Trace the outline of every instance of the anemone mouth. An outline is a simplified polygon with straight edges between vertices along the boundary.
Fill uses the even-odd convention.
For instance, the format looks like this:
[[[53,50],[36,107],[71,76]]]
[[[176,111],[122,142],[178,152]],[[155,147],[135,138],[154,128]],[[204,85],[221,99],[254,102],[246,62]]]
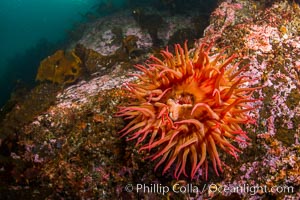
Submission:
[[[180,105],[186,104],[190,104],[190,105],[194,104],[194,98],[195,98],[193,94],[191,93],[185,92],[181,92],[183,93],[179,93],[175,95],[174,100],[177,104],[182,104]]]
[[[189,103],[183,103],[178,101],[178,100],[169,99],[167,100],[167,104],[169,107],[169,116],[174,122],[179,120],[186,119],[191,117],[191,115],[189,114],[193,106],[193,104]]]

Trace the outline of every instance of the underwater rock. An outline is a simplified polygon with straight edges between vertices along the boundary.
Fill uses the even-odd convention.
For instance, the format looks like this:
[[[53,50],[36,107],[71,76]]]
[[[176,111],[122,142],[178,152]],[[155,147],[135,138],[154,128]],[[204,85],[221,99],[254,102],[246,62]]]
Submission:
[[[134,52],[140,55],[140,50],[147,52],[153,48],[155,41],[158,46],[163,47],[168,44],[169,39],[179,30],[187,28],[191,28],[191,22],[193,27],[199,23],[199,19],[203,21],[206,18],[201,18],[191,15],[170,15],[170,13],[166,11],[159,11],[153,8],[147,7],[143,9],[143,16],[156,16],[154,17],[160,21],[153,20],[152,18],[147,19],[143,17],[143,21],[147,21],[147,23],[139,23],[132,14],[132,10],[125,10],[110,16],[104,17],[90,24],[88,28],[82,33],[82,37],[76,43],[83,44],[87,49],[92,49],[105,56],[115,54],[122,46],[123,39],[134,36],[137,51]],[[191,37],[186,39],[192,41],[196,40],[199,36],[197,36],[190,34]],[[208,16],[205,21],[208,23]],[[201,28],[203,31],[203,26]]]
[[[100,67],[107,64],[104,60],[105,60],[105,56],[102,55],[95,51],[94,50],[85,48],[82,44],[77,44],[74,50],[74,51],[82,61],[82,65],[84,69],[88,74],[92,74],[98,71]]]
[[[124,38],[122,41],[122,50],[124,50],[126,54],[130,57],[137,57],[144,53],[146,53],[141,49],[139,49],[137,44],[138,38],[137,36],[133,35],[129,35],[125,37]]]
[[[299,175],[300,161],[299,157],[300,117],[299,86],[300,39],[299,35],[300,19],[299,6],[289,1],[276,1],[268,7],[261,7],[260,1],[248,1],[238,0],[233,3],[226,1],[220,4],[211,16],[210,24],[205,30],[201,42],[215,41],[216,46],[210,50],[215,53],[226,47],[225,54],[237,53],[242,64],[249,64],[243,75],[252,77],[254,86],[262,85],[265,87],[252,94],[256,98],[263,98],[261,103],[257,102],[257,108],[248,114],[257,120],[256,126],[243,127],[251,140],[249,145],[239,141],[237,145],[243,151],[238,160],[233,159],[225,154],[220,153],[220,158],[229,164],[225,166],[219,176],[214,175],[212,166],[208,168],[209,178],[205,183],[200,175],[190,179],[176,181],[170,172],[162,176],[162,167],[153,172],[155,162],[143,159],[150,154],[146,152],[138,152],[133,142],[120,139],[118,132],[129,122],[114,115],[119,106],[129,105],[128,93],[121,88],[124,83],[137,80],[128,74],[139,73],[131,66],[132,59],[117,61],[112,59],[111,69],[93,76],[88,80],[82,80],[63,88],[51,95],[51,104],[48,100],[49,88],[40,86],[34,90],[39,93],[30,93],[36,98],[25,98],[16,105],[0,124],[0,147],[8,151],[2,155],[0,165],[1,185],[7,188],[6,193],[0,192],[3,197],[7,192],[23,194],[28,186],[33,194],[39,193],[40,199],[56,199],[60,198],[73,199],[135,199],[139,198],[158,199],[166,198],[181,199],[187,198],[202,199],[208,198],[223,199],[229,198],[248,199],[276,198],[281,199],[299,199],[300,195],[299,191],[300,183]],[[138,49],[152,49],[151,37],[142,31],[131,16],[128,10],[92,23],[79,42],[91,50],[82,50],[82,55],[76,51],[76,55],[82,59],[85,53],[95,60],[83,59],[82,62],[91,63],[91,72],[98,69],[93,62],[99,60],[93,50],[104,56],[116,54],[122,46],[122,37],[114,41],[114,37],[134,35],[138,38],[136,44]],[[166,45],[177,30],[194,26],[192,18],[175,15],[164,19],[168,25],[157,32],[158,36]],[[170,189],[167,194],[137,191],[137,184],[165,186]],[[186,188],[191,183],[202,191],[183,193],[171,190],[175,184]],[[25,116],[36,104],[42,104],[40,112],[32,112],[24,123]],[[122,27],[122,34],[118,31],[111,31],[116,26]],[[132,185],[132,191],[125,190]],[[5,124],[9,125],[9,133],[6,128]],[[31,171],[35,177],[29,176]],[[249,87],[247,82],[244,87]]]

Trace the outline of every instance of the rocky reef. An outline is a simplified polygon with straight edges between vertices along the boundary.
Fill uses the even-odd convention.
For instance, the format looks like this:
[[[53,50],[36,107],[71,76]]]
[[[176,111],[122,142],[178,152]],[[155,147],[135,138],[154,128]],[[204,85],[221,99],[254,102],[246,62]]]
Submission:
[[[204,17],[198,14],[171,14],[167,12],[159,12],[153,8],[145,8],[138,13],[139,18],[129,10],[116,13],[94,21],[84,31],[81,38],[69,47],[68,52],[74,52],[76,66],[80,66],[80,74],[70,81],[63,76],[68,75],[61,72],[58,79],[52,76],[41,83],[21,98],[15,97],[14,104],[4,113],[0,123],[0,199],[14,199],[22,197],[28,199],[192,199],[300,199],[300,145],[299,141],[300,131],[300,8],[296,1],[261,1],[227,0],[219,3],[218,7],[210,14],[208,26],[204,29]],[[133,66],[144,61],[151,55],[157,55],[160,49],[168,45],[171,52],[174,43],[183,43],[187,38],[190,48],[203,42],[215,42],[212,51],[216,52],[226,47],[225,53],[229,55],[236,53],[240,62],[250,66],[242,73],[254,78],[253,86],[264,86],[252,94],[261,101],[256,103],[257,109],[250,111],[249,115],[256,120],[256,124],[243,126],[251,140],[249,144],[237,143],[242,152],[237,160],[225,154],[220,153],[220,158],[226,164],[218,177],[210,165],[208,180],[200,176],[189,179],[183,176],[176,180],[170,171],[162,175],[162,168],[154,169],[156,162],[147,159],[147,152],[139,152],[134,142],[121,138],[118,132],[126,125],[127,121],[115,116],[119,106],[129,105],[130,99],[127,91],[123,89],[122,84],[136,80],[130,74],[139,73]],[[152,20],[147,21],[147,17],[155,17],[160,26],[156,26]]]

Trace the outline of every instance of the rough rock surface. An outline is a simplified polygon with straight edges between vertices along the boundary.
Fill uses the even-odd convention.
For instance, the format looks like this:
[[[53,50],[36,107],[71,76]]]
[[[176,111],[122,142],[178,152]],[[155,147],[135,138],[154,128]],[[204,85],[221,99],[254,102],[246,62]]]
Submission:
[[[9,152],[7,164],[2,164],[1,171],[7,173],[15,180],[15,184],[9,186],[8,191],[23,193],[32,197],[77,199],[137,199],[160,199],[164,197],[168,199],[201,199],[206,198],[225,199],[240,198],[261,199],[271,197],[291,199],[299,199],[300,174],[300,146],[299,142],[300,124],[300,13],[299,4],[287,1],[268,3],[261,1],[227,0],[220,4],[210,17],[210,24],[205,30],[204,37],[195,43],[215,41],[214,51],[227,46],[227,54],[236,53],[250,65],[245,73],[257,79],[254,85],[265,86],[253,95],[263,99],[251,114],[257,119],[257,124],[245,127],[252,141],[250,145],[239,144],[243,151],[238,160],[222,154],[221,159],[227,164],[219,178],[210,170],[208,182],[199,177],[194,180],[173,180],[171,173],[161,176],[161,171],[153,171],[154,163],[143,159],[148,155],[137,152],[133,142],[120,139],[117,132],[126,124],[123,120],[114,116],[118,106],[127,104],[126,92],[122,90],[122,84],[134,79],[127,75],[136,69],[121,61],[112,64],[106,74],[95,74],[70,86],[58,87],[43,83],[31,91],[23,101],[17,104],[1,123],[1,150]],[[78,42],[104,55],[114,55],[123,45],[116,33],[123,36],[134,35],[138,36],[137,49],[153,49],[152,37],[138,25],[128,13],[124,12],[95,22]],[[177,30],[191,27],[192,20],[186,16],[164,16],[165,26],[158,29],[158,37],[165,46],[171,37]],[[138,184],[146,184],[153,188],[157,186],[156,192],[138,191]],[[169,187],[169,191],[164,195],[162,191],[164,186]],[[144,55],[134,63],[142,61],[146,54],[146,50]],[[187,192],[177,192],[179,186]],[[16,142],[18,147],[14,148]]]

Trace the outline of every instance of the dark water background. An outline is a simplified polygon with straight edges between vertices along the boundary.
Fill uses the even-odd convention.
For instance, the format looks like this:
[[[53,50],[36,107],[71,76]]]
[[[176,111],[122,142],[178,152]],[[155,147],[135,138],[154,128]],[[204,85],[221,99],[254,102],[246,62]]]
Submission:
[[[34,0],[0,0],[0,89],[1,93],[0,98],[0,108],[5,104],[10,97],[13,91],[28,89],[34,86],[35,82],[35,77],[40,61],[47,56],[50,55],[58,49],[62,49],[68,45],[71,41],[75,41],[81,36],[77,32],[81,32],[85,24],[98,18],[118,11],[122,9],[132,9],[143,6],[151,6],[163,10],[168,10],[174,14],[179,14],[183,12],[189,12],[190,9],[199,6],[198,12],[209,12],[216,4],[216,0],[134,0]]]
[[[6,102],[10,95],[11,91],[19,87],[29,87],[33,85],[37,68],[41,59],[50,54],[56,49],[66,45],[67,41],[68,33],[72,28],[75,23],[79,23],[86,20],[85,15],[94,10],[96,5],[102,2],[98,0],[49,0],[45,1],[41,0],[0,0],[0,55],[0,89],[1,93],[0,100],[0,107]]]

